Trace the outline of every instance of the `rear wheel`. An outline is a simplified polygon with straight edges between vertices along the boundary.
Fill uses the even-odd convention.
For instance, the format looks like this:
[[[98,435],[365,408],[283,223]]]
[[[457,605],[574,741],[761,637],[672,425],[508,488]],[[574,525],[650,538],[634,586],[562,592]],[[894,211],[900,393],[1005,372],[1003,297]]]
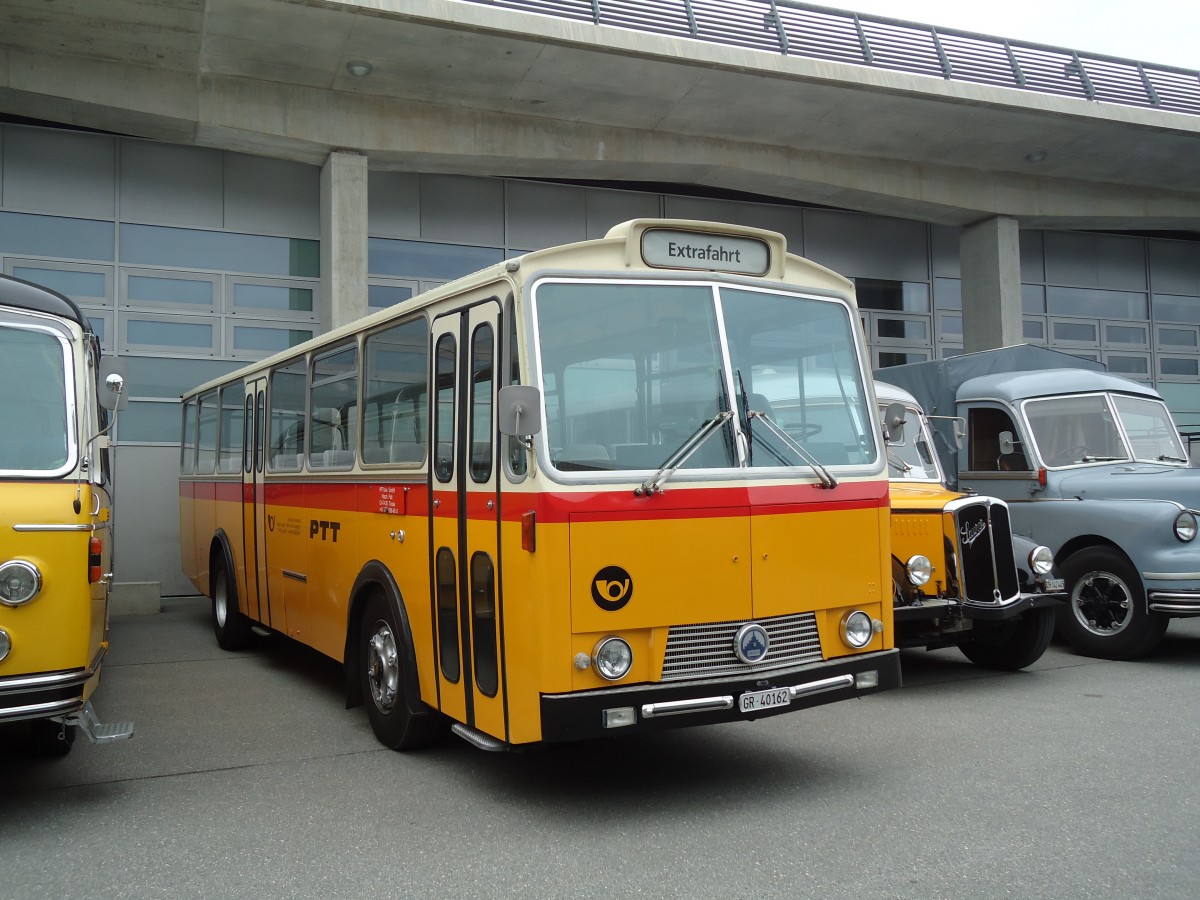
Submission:
[[[418,700],[422,708],[415,712],[409,709],[405,669],[406,649],[389,602],[377,592],[367,599],[362,621],[358,661],[360,667],[362,691],[369,721],[378,740],[393,750],[410,750],[427,746],[439,737],[443,729],[443,718]]]
[[[1122,554],[1107,548],[1097,547],[1077,551],[1060,566],[1069,594],[1067,607],[1059,611],[1058,631],[1077,651],[1085,655],[1111,659],[1132,659],[1145,655],[1159,643],[1168,625],[1167,617],[1147,610],[1144,590],[1137,571]]]
[[[219,646],[226,650],[242,650],[250,644],[252,637],[249,621],[239,610],[236,587],[230,577],[224,562],[219,560],[213,564],[211,583],[213,630]]]
[[[972,662],[981,667],[1005,671],[1015,671],[1033,664],[1043,655],[1053,635],[1055,622],[1055,611],[1051,608],[1029,610],[1012,621],[979,627],[973,632],[973,637],[959,644],[960,651]]]

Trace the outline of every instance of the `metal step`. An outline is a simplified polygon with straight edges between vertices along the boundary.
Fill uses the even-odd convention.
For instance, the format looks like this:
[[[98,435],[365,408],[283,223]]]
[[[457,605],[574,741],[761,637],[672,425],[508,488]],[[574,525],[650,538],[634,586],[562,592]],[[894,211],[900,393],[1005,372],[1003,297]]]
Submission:
[[[130,722],[100,723],[89,700],[79,711],[68,716],[64,720],[66,725],[76,725],[88,738],[93,743],[109,743],[132,738],[134,731],[134,724]]]
[[[503,751],[508,749],[508,745],[501,741],[461,723],[454,723],[451,727],[451,731],[478,748],[487,751]]]
[[[254,634],[260,637],[267,638],[271,636],[272,632],[267,628],[259,624],[252,624],[250,627],[250,631]]]

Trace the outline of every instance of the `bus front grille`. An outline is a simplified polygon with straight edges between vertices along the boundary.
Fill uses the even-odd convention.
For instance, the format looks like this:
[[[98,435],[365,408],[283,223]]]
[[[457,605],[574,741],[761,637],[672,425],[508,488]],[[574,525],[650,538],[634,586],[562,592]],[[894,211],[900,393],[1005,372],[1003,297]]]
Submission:
[[[734,651],[735,634],[747,621],[738,621],[672,626],[669,631],[662,676],[663,682],[692,678],[744,674],[821,660],[822,656],[815,614],[811,612],[754,620],[765,629],[770,639],[769,650],[762,661],[753,665],[747,665],[739,660]]]

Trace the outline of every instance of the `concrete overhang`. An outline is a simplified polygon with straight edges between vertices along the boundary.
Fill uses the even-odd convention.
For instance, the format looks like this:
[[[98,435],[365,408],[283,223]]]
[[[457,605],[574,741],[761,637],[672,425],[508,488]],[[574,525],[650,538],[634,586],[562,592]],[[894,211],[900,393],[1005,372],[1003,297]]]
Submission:
[[[1200,117],[820,61],[516,12],[454,0],[72,0],[6,0],[0,8],[0,113],[160,140],[245,152],[320,164],[334,148],[363,151],[372,169],[582,180],[692,184],[946,224],[964,225],[997,215],[1016,217],[1024,227],[1200,231]],[[370,62],[371,73],[357,78],[346,69],[350,61]]]

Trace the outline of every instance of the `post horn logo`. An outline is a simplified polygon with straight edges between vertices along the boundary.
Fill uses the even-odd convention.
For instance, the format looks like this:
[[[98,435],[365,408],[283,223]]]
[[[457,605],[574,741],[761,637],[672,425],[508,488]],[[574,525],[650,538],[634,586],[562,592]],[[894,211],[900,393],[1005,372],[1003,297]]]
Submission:
[[[607,566],[596,573],[592,580],[591,595],[594,602],[601,608],[608,611],[615,611],[624,607],[631,600],[633,593],[632,579],[628,572],[619,566]]]

